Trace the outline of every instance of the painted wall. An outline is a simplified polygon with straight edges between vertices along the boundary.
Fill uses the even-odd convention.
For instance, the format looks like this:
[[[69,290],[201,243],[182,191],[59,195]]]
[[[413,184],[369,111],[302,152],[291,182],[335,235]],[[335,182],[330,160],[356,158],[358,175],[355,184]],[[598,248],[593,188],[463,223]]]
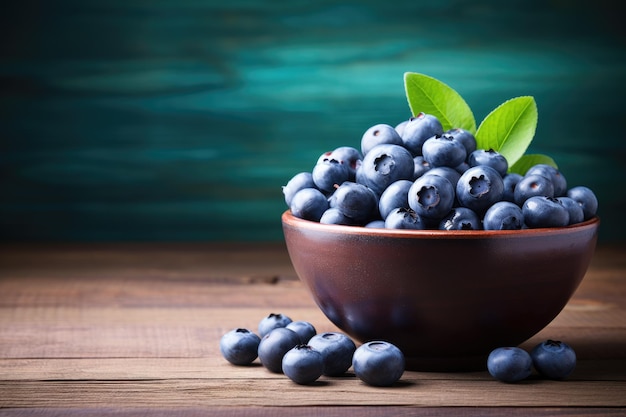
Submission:
[[[41,1],[25,0],[3,7],[1,27],[5,34],[0,45],[0,231],[4,240],[281,240],[280,216],[285,207],[280,187],[296,172],[310,170],[320,154],[341,145],[359,146],[361,134],[374,123],[396,124],[410,116],[404,93],[402,76],[405,71],[425,72],[449,84],[464,96],[479,121],[494,107],[513,96],[534,95],[539,107],[539,125],[531,151],[552,155],[571,184],[593,187],[600,199],[601,241],[624,241],[626,150],[623,124],[626,119],[626,43],[620,14],[603,0],[591,4],[563,1],[327,1],[224,1],[179,0]]]

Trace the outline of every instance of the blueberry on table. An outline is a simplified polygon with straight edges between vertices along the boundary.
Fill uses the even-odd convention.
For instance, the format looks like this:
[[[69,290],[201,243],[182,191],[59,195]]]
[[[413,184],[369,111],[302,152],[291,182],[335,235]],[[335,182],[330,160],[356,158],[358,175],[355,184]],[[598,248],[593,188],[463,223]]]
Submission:
[[[489,355],[487,361],[487,368],[489,373],[497,380],[510,383],[518,382],[530,376],[533,364],[530,354],[524,350],[518,347],[501,347],[493,350]]]
[[[296,345],[301,344],[299,335],[295,332],[285,327],[280,327],[272,330],[263,337],[262,337],[258,347],[258,357],[262,365],[272,372],[277,373],[282,373],[282,361],[285,354]]]
[[[361,151],[364,156],[374,147],[381,144],[393,144],[402,146],[403,142],[399,134],[394,127],[387,124],[379,124],[372,126],[366,130],[361,139]]]
[[[258,347],[261,340],[259,336],[247,329],[243,328],[238,328],[230,331],[223,335],[220,341],[220,351],[223,357],[229,362],[235,365],[248,365],[254,361],[258,355]]]
[[[324,365],[323,375],[330,376],[338,376],[344,374],[350,367],[352,363],[352,359],[356,346],[352,340],[345,334],[337,332],[325,332],[314,336],[309,340],[308,345],[322,354]]]
[[[270,313],[269,315],[261,319],[258,325],[258,331],[260,336],[263,337],[268,333],[275,328],[281,327],[285,327],[292,322],[292,319],[285,315],[280,313]]]
[[[282,372],[290,379],[296,383],[304,385],[313,383],[321,376],[324,368],[323,356],[320,352],[305,344],[301,344],[295,346],[285,354],[282,360]]]
[[[306,345],[310,339],[318,333],[315,328],[310,322],[306,321],[298,320],[299,321],[294,321],[286,325],[286,328],[291,330],[295,332],[299,335],[301,343]]]
[[[486,230],[521,230],[524,226],[524,216],[521,208],[517,204],[506,201],[499,201],[490,207],[485,214],[483,220],[483,228]]]
[[[442,219],[451,209],[455,201],[455,192],[454,187],[447,178],[437,175],[426,174],[415,180],[408,193],[408,203],[410,208],[415,211],[418,215],[432,219]]]
[[[561,341],[547,340],[540,343],[533,348],[530,353],[535,369],[543,376],[547,378],[556,380],[563,379],[570,375],[573,371],[576,365],[576,355],[574,350],[567,344]]]
[[[403,354],[399,348],[389,342],[383,341],[370,341],[362,345],[354,352],[352,365],[354,372],[359,379],[368,384],[374,386],[390,386],[400,379],[405,369],[405,359]]]
[[[552,197],[535,196],[526,200],[522,206],[522,210],[524,217],[525,224],[530,228],[539,228],[562,227],[569,225],[569,213],[566,207],[557,199]]]
[[[401,137],[402,138],[403,146],[411,152],[412,156],[422,155],[422,147],[425,141],[434,136],[443,134],[443,128],[441,123],[436,116],[421,112],[414,117],[410,118],[404,127]]]

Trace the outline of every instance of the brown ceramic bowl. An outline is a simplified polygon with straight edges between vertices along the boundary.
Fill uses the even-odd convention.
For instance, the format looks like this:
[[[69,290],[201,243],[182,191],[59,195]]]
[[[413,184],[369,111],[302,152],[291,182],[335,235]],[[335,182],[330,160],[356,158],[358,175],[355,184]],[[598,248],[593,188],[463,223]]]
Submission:
[[[599,224],[597,218],[570,227],[513,231],[418,231],[379,229],[321,224],[297,218],[287,211],[282,215],[284,237],[294,269],[322,311],[335,325],[360,342],[377,339],[395,343],[405,354],[408,369],[456,371],[485,367],[486,356],[496,347],[517,345],[534,335],[551,322],[565,306],[585,275],[595,249]]]

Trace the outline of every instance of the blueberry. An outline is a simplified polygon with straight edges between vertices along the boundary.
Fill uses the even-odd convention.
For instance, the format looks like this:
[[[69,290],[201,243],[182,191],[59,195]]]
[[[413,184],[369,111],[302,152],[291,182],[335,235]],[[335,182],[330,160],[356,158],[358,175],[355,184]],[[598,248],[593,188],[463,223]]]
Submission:
[[[322,354],[324,363],[323,375],[330,376],[338,376],[344,374],[350,368],[352,361],[352,357],[356,349],[356,345],[349,337],[342,333],[336,332],[325,332],[314,336],[309,340],[308,345]]]
[[[461,205],[471,209],[476,212],[481,217],[487,209],[496,202],[501,200],[504,190],[504,184],[501,176],[494,168],[484,165],[481,165],[470,168],[462,174],[457,183],[456,188],[456,196]]]
[[[364,156],[374,147],[378,145],[385,144],[403,145],[402,139],[394,127],[387,124],[377,124],[366,130],[361,139],[361,151]]]
[[[440,230],[482,230],[482,224],[478,215],[470,209],[465,207],[453,207],[450,211],[440,222],[439,227]]]
[[[306,321],[299,320],[297,321],[293,321],[285,326],[286,328],[292,330],[297,333],[300,338],[301,344],[307,344],[310,339],[318,333],[315,328],[310,322]]]
[[[487,361],[488,372],[496,379],[503,382],[511,383],[520,381],[529,377],[532,371],[532,360],[529,353],[518,347],[501,347],[493,350],[489,355]]]
[[[277,373],[282,373],[282,360],[285,354],[295,346],[301,343],[300,338],[296,332],[285,327],[279,327],[272,330],[261,338],[258,348],[258,357],[262,365],[272,372]]]
[[[377,386],[391,386],[400,379],[405,369],[405,359],[403,354],[399,348],[389,342],[381,341],[370,341],[360,346],[354,353],[352,364],[355,373],[357,377],[368,385]]]
[[[425,141],[422,148],[422,153],[425,159],[432,167],[444,166],[453,168],[464,162],[467,156],[466,149],[462,143],[450,135],[443,134],[434,136]]]
[[[361,166],[357,171],[356,178],[357,182],[366,186],[373,190],[378,196],[393,182],[403,179],[411,180],[414,173],[414,164],[413,157],[403,146],[388,144],[382,144],[373,148],[365,155]]]
[[[378,220],[374,220],[366,224],[364,227],[369,228],[385,228],[385,220],[379,219]]]
[[[325,195],[319,190],[315,188],[304,188],[296,193],[291,200],[290,209],[292,213],[295,217],[318,222],[323,214],[329,207],[329,203]]]
[[[582,207],[585,221],[595,216],[597,212],[598,206],[598,202],[597,198],[594,193],[590,188],[583,186],[577,186],[568,190],[566,196],[576,201]]]
[[[400,136],[402,136],[403,133],[405,128],[409,121],[408,119],[400,122],[395,126],[395,130],[397,131]]]
[[[413,180],[418,178],[420,177],[428,171],[431,167],[429,163],[425,160],[423,155],[419,155],[414,157],[414,174],[412,178]]]
[[[352,226],[356,226],[360,224],[351,218],[346,216],[342,211],[335,207],[331,207],[324,212],[319,220],[319,223],[326,224],[345,225]]]
[[[280,313],[270,313],[269,315],[261,319],[258,325],[258,331],[260,336],[263,337],[272,330],[281,327],[286,327],[293,320],[287,316]]]
[[[407,180],[398,180],[387,187],[382,193],[378,202],[378,207],[380,215],[384,220],[392,210],[402,207],[407,208],[408,206],[408,192],[414,182]]]
[[[313,181],[311,172],[300,172],[292,177],[282,189],[287,206],[290,206],[293,197],[296,193],[302,189],[307,188],[316,188],[315,184]]]
[[[426,114],[422,112],[414,117],[410,118],[408,122],[405,126],[401,135],[404,147],[410,151],[413,157],[414,156],[422,155],[422,147],[424,142],[428,139],[436,135],[443,135],[443,128],[441,123],[434,115]]]
[[[364,224],[378,214],[378,197],[371,189],[361,184],[353,182],[344,182],[334,192],[330,199],[330,206],[338,209],[346,216],[354,220],[355,223],[360,223]]]
[[[220,340],[220,350],[223,357],[229,362],[235,365],[247,365],[253,362],[258,357],[258,347],[261,339],[258,335],[244,328],[238,328],[225,333]]]
[[[388,229],[398,229],[421,230],[427,229],[427,227],[422,218],[413,210],[409,208],[400,207],[393,210],[386,216],[384,223],[384,227]]]
[[[464,129],[458,128],[453,128],[445,132],[445,133],[454,137],[458,141],[462,143],[466,149],[466,154],[469,155],[477,149],[477,143],[474,135],[470,132]]]
[[[425,173],[425,175],[438,175],[443,177],[449,180],[451,184],[455,187],[462,174],[457,171],[456,168],[446,167],[441,166],[432,168]]]
[[[360,165],[362,161],[363,157],[360,151],[353,147],[347,146],[341,146],[332,151],[330,155],[334,159],[342,161],[348,166],[349,176],[349,181],[355,181],[356,171]]]
[[[467,160],[468,164],[473,167],[481,165],[485,165],[489,166],[493,168],[502,176],[506,175],[508,168],[508,162],[504,156],[498,152],[492,149],[486,150],[480,149],[474,151],[468,155]]]
[[[535,369],[543,376],[550,379],[560,380],[565,378],[571,374],[575,368],[576,364],[576,355],[574,350],[567,344],[561,341],[547,340],[540,343],[533,348],[530,353]]]
[[[553,185],[554,189],[554,197],[564,196],[567,191],[567,182],[565,178],[560,171],[556,168],[550,165],[544,164],[538,164],[529,168],[525,174],[525,176],[532,175],[541,175],[546,177],[550,179]]]
[[[539,196],[554,197],[554,187],[552,181],[548,178],[544,176],[535,174],[525,175],[517,184],[514,191],[514,202],[521,207],[527,199],[534,196]]]
[[[503,178],[504,188],[504,192],[502,198],[502,200],[511,202],[515,202],[514,194],[516,186],[523,177],[522,175],[515,173],[507,173]]]
[[[350,168],[348,163],[342,160],[338,160],[331,157],[323,159],[315,165],[312,171],[312,178],[317,188],[325,192],[330,193],[334,192],[336,186],[350,180]]]
[[[522,210],[519,206],[514,203],[506,201],[499,201],[490,207],[486,212],[483,219],[483,228],[486,230],[519,230],[523,228],[524,224],[524,218]]]
[[[569,225],[569,212],[561,202],[555,198],[542,196],[534,196],[526,200],[522,207],[525,223],[528,227],[533,228],[563,227]]]
[[[454,188],[448,179],[441,176],[428,174],[416,179],[409,191],[408,196],[409,207],[415,211],[418,215],[432,219],[442,219],[451,209],[455,200],[455,193]]]
[[[290,379],[298,384],[304,385],[313,383],[322,375],[324,364],[322,354],[306,344],[301,344],[295,346],[284,355],[282,359],[282,371]]]
[[[581,205],[571,198],[569,197],[564,196],[555,198],[568,210],[569,216],[569,226],[584,221],[584,213]]]

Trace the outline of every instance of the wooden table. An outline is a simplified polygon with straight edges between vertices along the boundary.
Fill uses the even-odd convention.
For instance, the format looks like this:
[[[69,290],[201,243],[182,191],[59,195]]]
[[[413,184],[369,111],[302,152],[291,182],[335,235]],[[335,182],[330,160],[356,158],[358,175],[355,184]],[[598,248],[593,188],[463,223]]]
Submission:
[[[462,373],[405,372],[400,382],[391,388],[367,387],[352,374],[338,378],[323,377],[313,386],[298,386],[282,375],[270,373],[261,366],[233,367],[219,355],[219,338],[235,326],[255,329],[260,319],[271,312],[288,314],[292,319],[312,321],[319,332],[337,330],[318,309],[295,275],[283,244],[254,245],[250,244],[88,244],[80,245],[5,245],[0,248],[0,415],[89,415],[176,415],[180,416],[211,415],[231,416],[256,415],[322,416],[425,415],[485,416],[506,415],[626,415],[626,264],[623,247],[599,246],[589,271],[571,302],[549,326],[522,346],[527,348],[545,338],[557,338],[569,342],[577,351],[579,362],[574,374],[565,381],[547,381],[534,376],[520,384],[506,384],[493,380],[486,371]]]

